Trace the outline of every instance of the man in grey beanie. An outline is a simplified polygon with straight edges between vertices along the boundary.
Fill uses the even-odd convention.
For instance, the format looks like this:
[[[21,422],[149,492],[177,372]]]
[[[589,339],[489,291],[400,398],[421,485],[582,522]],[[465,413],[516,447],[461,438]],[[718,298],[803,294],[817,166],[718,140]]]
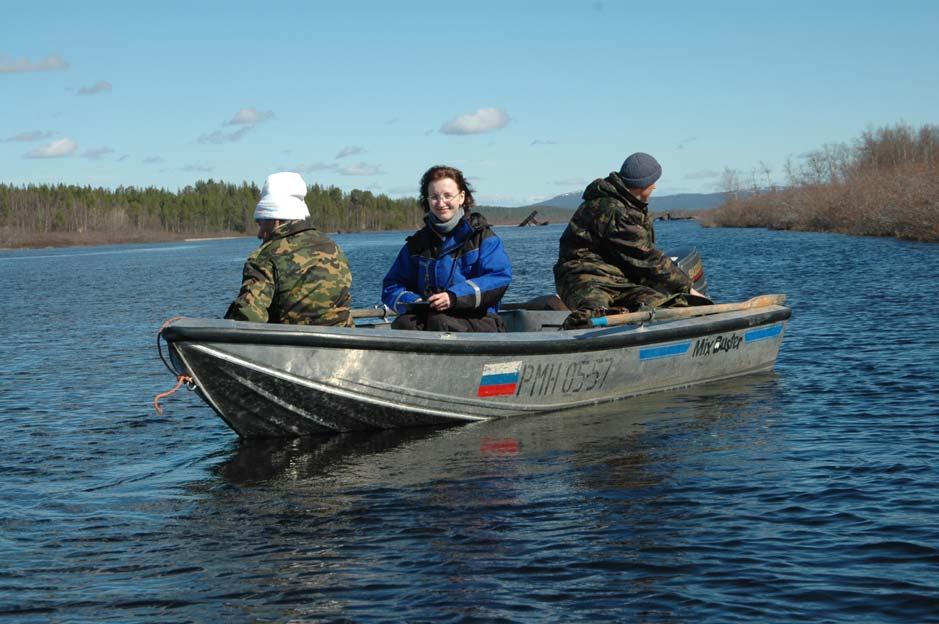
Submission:
[[[584,191],[582,203],[572,217],[560,240],[559,258],[554,267],[555,282],[559,296],[572,313],[565,322],[565,328],[587,327],[592,317],[605,315],[612,308],[633,311],[642,306],[683,306],[708,300],[692,287],[692,279],[668,257],[655,247],[653,221],[648,211],[648,202],[662,173],[662,168],[655,158],[646,153],[638,152],[627,157],[619,171],[591,183]]]

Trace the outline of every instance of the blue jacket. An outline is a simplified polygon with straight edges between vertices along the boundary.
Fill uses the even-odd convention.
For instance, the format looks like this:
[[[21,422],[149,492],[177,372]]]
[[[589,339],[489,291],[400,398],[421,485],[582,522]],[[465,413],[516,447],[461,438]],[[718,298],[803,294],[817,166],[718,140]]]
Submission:
[[[512,275],[511,264],[500,239],[490,228],[484,217],[478,213],[472,213],[443,238],[430,227],[426,226],[408,238],[383,281],[382,302],[398,314],[406,312],[408,303],[427,298],[431,294],[447,291],[454,296],[453,311],[477,310],[481,314],[497,312],[500,300],[511,282]]]

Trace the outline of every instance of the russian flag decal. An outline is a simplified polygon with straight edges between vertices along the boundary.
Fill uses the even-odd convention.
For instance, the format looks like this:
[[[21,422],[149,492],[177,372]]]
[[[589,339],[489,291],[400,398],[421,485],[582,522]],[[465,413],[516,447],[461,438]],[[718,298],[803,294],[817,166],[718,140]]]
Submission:
[[[488,364],[484,365],[478,389],[477,397],[485,397],[511,395],[515,394],[519,376],[519,372],[522,361],[494,364]]]

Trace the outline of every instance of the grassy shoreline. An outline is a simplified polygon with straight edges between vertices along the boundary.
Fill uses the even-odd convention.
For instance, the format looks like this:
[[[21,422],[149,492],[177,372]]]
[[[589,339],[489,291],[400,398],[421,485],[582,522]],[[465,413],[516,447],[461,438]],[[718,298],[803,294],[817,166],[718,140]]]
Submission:
[[[48,249],[74,247],[87,247],[109,245],[126,244],[182,242],[193,242],[197,240],[239,238],[250,236],[244,233],[227,231],[211,232],[173,233],[145,231],[141,232],[112,233],[98,232],[69,232],[27,233],[14,239],[0,241],[0,250]]]
[[[241,232],[226,230],[213,231],[171,232],[148,230],[141,231],[110,232],[61,232],[35,233],[27,232],[15,234],[0,232],[0,251],[8,251],[26,249],[44,249],[125,244],[183,242],[193,242],[242,238],[254,238],[256,232]],[[371,230],[358,230],[340,233],[347,234],[397,231],[410,234],[414,229],[406,228],[398,230],[379,229]],[[517,223],[495,222],[496,227],[515,227]],[[337,232],[326,232],[331,236]]]
[[[829,145],[804,157],[801,165],[788,164],[786,168],[790,184],[782,188],[761,188],[754,182],[750,193],[737,193],[741,188],[727,188],[732,197],[722,206],[702,214],[700,220],[705,227],[759,227],[777,230],[828,232],[860,236],[875,236],[925,242],[939,242],[939,126],[924,126],[918,130],[903,125],[865,132],[853,145]],[[726,171],[724,176],[734,180],[736,172]]]
[[[932,224],[927,227],[918,227],[914,224],[894,224],[876,231],[867,228],[845,225],[809,223],[795,223],[789,220],[781,221],[779,207],[783,201],[776,195],[744,200],[731,200],[719,208],[685,217],[681,220],[695,220],[704,228],[758,228],[774,230],[846,234],[854,236],[890,237],[921,242],[939,242],[939,209],[931,208]],[[104,246],[108,245],[210,241],[240,238],[254,238],[250,234],[220,231],[199,233],[175,233],[153,232],[118,234],[94,233],[54,233],[29,235],[20,240],[0,244],[0,251]],[[517,224],[501,223],[496,225],[500,227],[513,227]]]

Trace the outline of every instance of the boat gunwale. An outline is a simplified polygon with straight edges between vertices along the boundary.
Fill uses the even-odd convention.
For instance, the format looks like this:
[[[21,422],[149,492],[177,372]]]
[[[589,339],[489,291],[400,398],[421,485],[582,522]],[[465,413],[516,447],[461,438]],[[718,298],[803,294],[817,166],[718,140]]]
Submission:
[[[747,329],[787,320],[791,315],[791,308],[784,306],[772,306],[765,308],[668,321],[644,325],[640,331],[633,325],[590,330],[473,334],[470,340],[459,340],[460,334],[441,334],[433,332],[414,332],[335,327],[268,325],[209,319],[211,325],[203,325],[208,319],[183,318],[164,328],[161,333],[168,343],[182,342],[273,345],[377,351],[409,352],[417,354],[495,355],[538,355],[600,351],[680,340],[714,333]],[[525,334],[537,335],[538,339],[524,339]]]

